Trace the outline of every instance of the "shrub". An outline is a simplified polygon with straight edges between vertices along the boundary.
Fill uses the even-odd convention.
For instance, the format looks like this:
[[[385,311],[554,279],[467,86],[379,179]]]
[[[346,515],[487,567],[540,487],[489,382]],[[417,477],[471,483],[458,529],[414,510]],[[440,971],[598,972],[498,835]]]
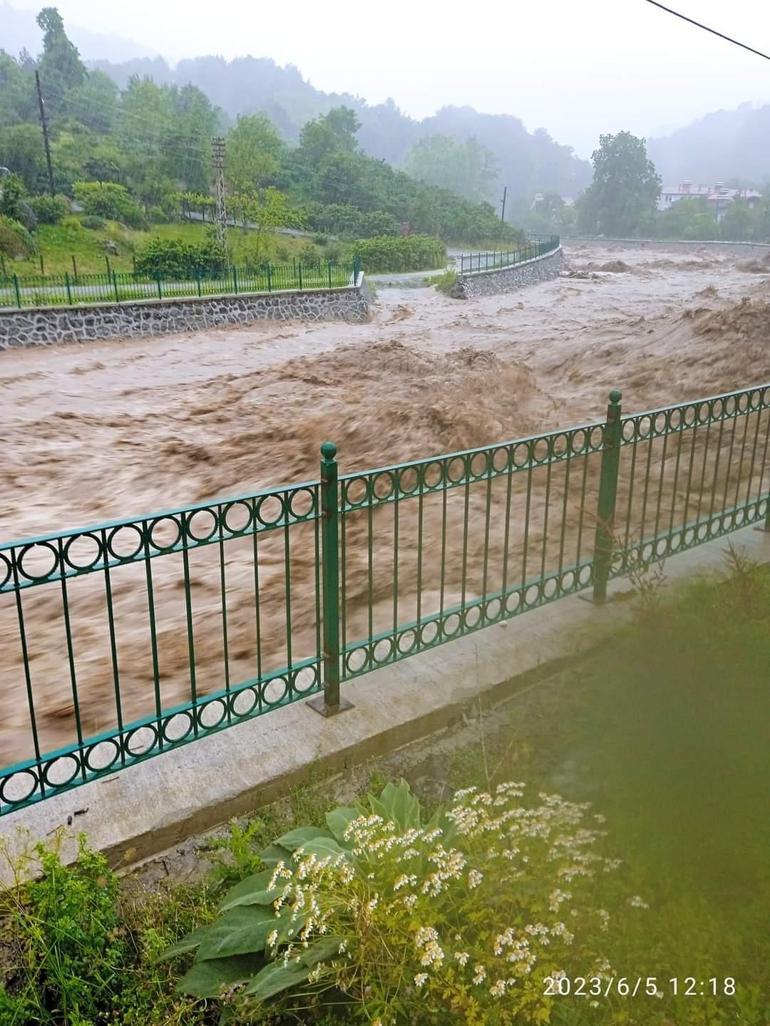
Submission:
[[[85,215],[80,218],[80,223],[84,228],[92,230],[103,230],[106,226],[106,222],[104,218],[96,215]]]
[[[57,224],[69,213],[69,204],[66,198],[62,196],[52,196],[41,195],[33,198],[30,203],[39,224]]]
[[[122,222],[133,227],[140,227],[144,221],[141,209],[125,187],[116,183],[106,182],[76,182],[73,187],[75,197],[82,206],[84,213]]]
[[[193,243],[180,239],[164,239],[156,237],[145,243],[136,253],[136,269],[138,273],[152,277],[175,278],[185,278],[218,274],[225,270],[227,263],[227,254],[221,246],[213,237],[198,243]]]
[[[448,296],[453,296],[458,280],[457,272],[453,270],[448,270],[441,274],[434,276],[429,279],[429,284],[433,286],[440,292]]]
[[[356,242],[351,248],[352,255],[360,258],[365,271],[369,273],[418,271],[442,267],[446,264],[447,256],[445,247],[441,241],[430,236],[412,235],[410,236],[380,236]]]
[[[21,223],[5,215],[0,214],[0,253],[11,258],[26,258],[35,252],[35,245],[29,233]]]
[[[219,918],[170,949],[169,955],[196,949],[196,960],[180,984],[181,991],[201,997],[232,995],[240,1011],[279,995],[314,996],[318,1004],[341,992],[359,1022],[427,1024],[460,1023],[494,1025],[548,1020],[552,999],[546,994],[546,978],[563,971],[599,976],[611,971],[596,946],[609,914],[591,907],[599,876],[618,865],[594,851],[600,837],[584,806],[542,794],[536,807],[522,804],[523,784],[500,784],[490,795],[473,788],[458,792],[449,806],[427,817],[403,780],[353,807],[338,807],[326,815],[327,828],[297,828],[284,835],[261,854],[267,869],[247,877],[224,897]]]

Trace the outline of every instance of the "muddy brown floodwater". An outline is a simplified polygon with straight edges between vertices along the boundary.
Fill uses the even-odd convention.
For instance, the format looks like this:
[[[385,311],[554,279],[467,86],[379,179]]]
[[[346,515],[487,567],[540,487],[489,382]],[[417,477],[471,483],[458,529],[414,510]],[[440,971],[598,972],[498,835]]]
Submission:
[[[694,245],[689,248],[585,244],[568,247],[569,271],[559,279],[501,296],[456,302],[425,288],[381,291],[371,323],[361,325],[284,323],[136,340],[0,352],[0,439],[3,475],[0,503],[0,539],[5,540],[168,508],[317,476],[319,442],[329,438],[337,444],[342,471],[352,471],[504,440],[601,417],[610,388],[621,387],[626,412],[766,382],[770,377],[770,260],[762,254]],[[71,694],[60,645],[41,623],[34,646],[33,680],[44,749],[73,741]],[[17,638],[11,616],[0,621],[0,700],[0,765],[31,754]],[[112,676],[106,658],[89,633],[87,593],[78,649],[82,715],[86,732],[112,726],[115,711],[104,707]],[[164,705],[187,696],[186,642],[172,616],[160,634]],[[146,656],[132,650],[130,628],[122,636],[123,682],[131,716],[153,711]],[[234,681],[253,657],[254,641],[236,640],[252,616],[247,603],[235,603],[230,622],[236,638]],[[315,607],[312,590],[296,599],[297,632],[310,638]],[[121,617],[127,618],[147,598],[129,588],[116,599]],[[206,680],[206,645],[200,641],[201,690],[223,686],[214,669]],[[297,557],[300,576],[312,561],[310,550]],[[211,615],[213,599],[200,605],[201,624]]]

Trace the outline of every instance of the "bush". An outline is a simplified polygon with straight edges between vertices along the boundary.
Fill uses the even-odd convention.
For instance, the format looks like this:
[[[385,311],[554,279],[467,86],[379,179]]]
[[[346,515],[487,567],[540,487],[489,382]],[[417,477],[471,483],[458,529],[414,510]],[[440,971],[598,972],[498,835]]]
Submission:
[[[80,218],[80,223],[84,228],[92,230],[103,230],[106,226],[106,222],[104,218],[96,215],[85,215]]]
[[[445,267],[447,259],[446,248],[440,240],[429,236],[412,235],[410,236],[380,236],[356,242],[351,249],[352,257],[360,257],[364,270],[368,273],[419,271]]]
[[[7,216],[0,214],[0,254],[16,259],[21,259],[31,256],[35,251],[35,245],[31,236],[21,223]]]
[[[69,213],[69,204],[66,198],[62,196],[49,196],[44,195],[34,197],[30,202],[30,204],[39,224],[57,224]]]
[[[139,274],[170,279],[221,274],[227,267],[227,255],[223,248],[211,237],[200,243],[193,243],[180,239],[164,239],[156,237],[144,244],[136,253],[136,269]]]
[[[73,187],[75,197],[82,206],[85,213],[112,220],[120,221],[132,227],[141,227],[144,222],[144,218],[141,209],[125,187],[116,183],[106,182],[76,182]]]
[[[471,788],[458,792],[449,806],[428,819],[404,780],[352,807],[339,807],[326,815],[327,829],[309,827],[290,830],[261,854],[267,869],[247,877],[226,894],[219,918],[170,949],[169,954],[196,950],[196,960],[180,984],[181,991],[200,997],[221,996],[226,989],[241,1013],[278,995],[339,1003],[340,992],[357,1021],[370,1023],[451,1024],[500,1024],[547,1021],[553,1001],[547,994],[546,979],[556,973],[591,975],[610,971],[596,946],[609,914],[592,906],[604,874],[618,865],[593,850],[603,835],[594,828],[585,806],[542,794],[535,808],[522,804],[523,784],[500,784],[490,795]]]

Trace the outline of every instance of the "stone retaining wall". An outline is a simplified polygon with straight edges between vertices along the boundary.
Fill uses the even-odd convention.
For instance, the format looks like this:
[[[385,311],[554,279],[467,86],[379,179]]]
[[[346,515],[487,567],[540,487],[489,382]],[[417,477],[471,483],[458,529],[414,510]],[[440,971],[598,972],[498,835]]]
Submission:
[[[93,304],[69,307],[56,306],[0,311],[0,349],[34,345],[45,345],[101,339],[111,339],[206,329],[226,325],[246,325],[262,319],[281,320],[296,319],[308,321],[335,320],[361,322],[369,319],[369,294],[362,274],[357,286],[314,291],[291,291],[266,294],[182,298],[163,300],[145,300],[116,304]]]
[[[561,247],[554,251],[508,268],[481,271],[460,275],[452,293],[452,297],[464,299],[512,291],[522,286],[559,277],[564,264],[564,257]]]

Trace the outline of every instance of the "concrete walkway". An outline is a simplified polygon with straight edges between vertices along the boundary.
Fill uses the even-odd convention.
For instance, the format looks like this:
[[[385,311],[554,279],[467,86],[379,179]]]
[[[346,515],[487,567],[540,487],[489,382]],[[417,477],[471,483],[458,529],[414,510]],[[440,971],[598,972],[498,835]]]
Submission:
[[[579,596],[573,596],[364,676],[343,686],[343,694],[354,703],[354,709],[326,720],[303,703],[290,705],[16,813],[2,819],[0,832],[10,853],[19,852],[32,841],[45,840],[59,828],[65,828],[64,858],[74,855],[77,833],[85,830],[93,847],[105,851],[113,863],[130,864],[160,853],[192,835],[203,832],[280,797],[297,786],[368,761],[452,724],[481,693],[489,700],[499,700],[531,680],[532,674],[585,651],[631,614],[634,603],[620,602],[597,606]],[[669,559],[665,566],[666,588],[683,578],[721,569],[730,542],[757,562],[770,562],[770,534],[750,528]],[[610,598],[631,588],[620,580],[610,587]],[[9,872],[6,864],[0,871],[0,885]]]

